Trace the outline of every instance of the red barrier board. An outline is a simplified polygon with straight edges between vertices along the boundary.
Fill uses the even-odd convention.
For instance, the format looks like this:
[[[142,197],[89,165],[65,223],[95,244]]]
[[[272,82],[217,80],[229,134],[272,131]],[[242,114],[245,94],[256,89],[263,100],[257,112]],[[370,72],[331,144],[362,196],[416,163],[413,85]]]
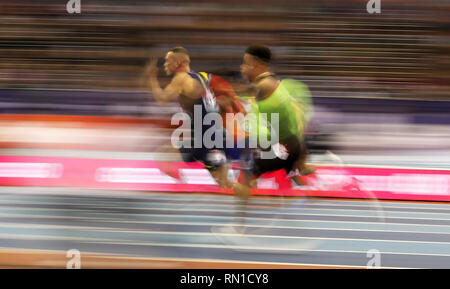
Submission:
[[[46,157],[0,156],[0,186],[7,186],[78,187],[94,189],[148,191],[233,193],[232,191],[219,188],[206,169],[199,163],[170,163],[174,168],[178,169],[180,180],[175,179],[163,173],[160,169],[162,163],[152,161],[130,160],[93,159]],[[294,185],[283,170],[264,175],[258,180],[257,188],[253,193],[259,195],[301,195],[305,194],[317,196],[351,198],[363,198],[368,196],[368,190],[378,199],[437,201],[450,201],[450,170],[442,170],[351,167],[318,167],[315,174],[305,178],[306,185],[301,187]],[[239,168],[235,167],[230,173],[229,178],[237,180],[239,173]]]

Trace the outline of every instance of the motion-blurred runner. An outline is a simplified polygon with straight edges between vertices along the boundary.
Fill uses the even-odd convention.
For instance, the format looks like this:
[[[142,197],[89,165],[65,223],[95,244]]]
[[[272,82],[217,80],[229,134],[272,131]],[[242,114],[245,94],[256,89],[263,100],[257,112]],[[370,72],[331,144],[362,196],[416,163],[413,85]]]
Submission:
[[[249,149],[243,157],[242,172],[244,176],[241,180],[238,195],[242,201],[241,217],[245,214],[245,210],[251,190],[255,186],[257,178],[265,173],[284,169],[288,175],[298,169],[301,175],[313,173],[313,169],[306,166],[306,158],[307,154],[303,139],[303,133],[309,116],[311,103],[309,91],[305,85],[295,80],[287,79],[279,81],[269,69],[272,58],[272,54],[269,48],[265,46],[251,46],[246,49],[241,67],[241,74],[251,82],[255,96],[255,100],[252,105],[252,113],[258,115],[264,113],[267,117],[267,123],[272,123],[271,115],[278,115],[279,125],[270,137],[275,137],[279,140],[268,148]],[[249,134],[254,137],[262,132],[269,134],[273,131],[258,127]],[[271,158],[261,157],[261,152],[273,151],[275,157]]]
[[[217,76],[209,74],[192,72],[190,68],[190,58],[187,50],[182,47],[176,47],[169,50],[165,57],[164,70],[168,76],[173,76],[170,83],[162,90],[157,77],[158,71],[156,59],[152,60],[146,68],[146,72],[149,77],[148,84],[152,91],[154,98],[160,103],[164,103],[177,100],[185,113],[190,117],[191,139],[189,146],[182,145],[179,149],[183,162],[191,162],[198,161],[202,162],[219,185],[224,188],[233,186],[227,179],[229,166],[226,157],[231,157],[233,153],[239,157],[239,152],[234,148],[227,148],[225,134],[221,146],[206,147],[203,141],[204,133],[211,128],[212,124],[204,125],[203,118],[210,113],[234,113],[245,112],[231,87],[225,80]],[[239,129],[239,125],[234,122],[234,130],[235,134],[232,136],[234,141],[241,137],[245,137],[245,133]],[[167,174],[179,179],[178,171],[171,169],[172,166],[160,167]],[[202,122],[199,132],[195,132],[194,118],[199,118]],[[224,132],[216,131],[214,136]]]

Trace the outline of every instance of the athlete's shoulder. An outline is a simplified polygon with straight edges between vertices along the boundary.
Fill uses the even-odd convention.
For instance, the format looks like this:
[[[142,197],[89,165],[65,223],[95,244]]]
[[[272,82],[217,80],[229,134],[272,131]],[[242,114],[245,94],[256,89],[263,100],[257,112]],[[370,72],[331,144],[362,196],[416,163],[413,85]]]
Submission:
[[[303,82],[295,79],[287,78],[281,80],[280,84],[287,88],[301,89],[305,89],[308,90],[308,86]]]
[[[254,87],[256,90],[256,100],[261,100],[266,98],[273,94],[274,92],[277,88],[279,84],[278,80],[276,78],[272,77],[267,77],[255,83]]]
[[[283,79],[280,84],[288,93],[296,103],[299,103],[303,105],[310,106],[312,105],[312,96],[310,91],[307,85],[304,83],[300,81],[293,79]],[[307,109],[311,110],[311,107]]]
[[[181,87],[192,86],[191,82],[192,83],[194,79],[191,77],[189,73],[185,72],[178,72],[172,79],[171,84],[175,86]]]
[[[190,75],[186,72],[179,72],[175,74],[173,78],[174,81],[178,81],[187,80],[189,76]]]

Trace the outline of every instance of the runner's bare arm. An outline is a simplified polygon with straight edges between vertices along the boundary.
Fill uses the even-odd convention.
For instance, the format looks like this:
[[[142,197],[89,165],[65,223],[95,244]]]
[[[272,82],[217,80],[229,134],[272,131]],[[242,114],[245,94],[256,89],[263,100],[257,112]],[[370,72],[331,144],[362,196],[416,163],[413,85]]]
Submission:
[[[176,100],[181,93],[183,89],[183,80],[182,82],[183,77],[180,75],[176,75],[172,80],[164,89],[161,88],[158,81],[156,77],[150,77],[150,83],[152,88],[152,92],[154,97],[158,102],[162,102],[162,103]]]
[[[163,89],[161,87],[157,78],[158,70],[156,63],[157,60],[152,60],[147,68],[147,72],[149,76],[148,84],[152,91],[153,96],[158,102],[163,103],[173,101],[177,99],[183,89],[183,81],[184,77],[182,75],[178,75],[174,76],[171,82]]]
[[[264,99],[270,96],[275,90],[277,86],[277,82],[276,81],[269,78],[261,81],[254,86],[256,91],[256,100],[259,101]]]

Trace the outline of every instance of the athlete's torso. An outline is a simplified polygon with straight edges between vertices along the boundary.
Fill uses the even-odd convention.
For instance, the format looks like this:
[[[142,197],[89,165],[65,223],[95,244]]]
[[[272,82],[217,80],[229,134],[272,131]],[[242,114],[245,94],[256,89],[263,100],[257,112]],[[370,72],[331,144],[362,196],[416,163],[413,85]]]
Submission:
[[[297,112],[294,106],[292,97],[291,97],[289,92],[286,88],[283,81],[281,81],[271,94],[267,97],[261,100],[255,101],[256,108],[259,113],[265,113],[268,121],[274,129],[280,141],[286,140],[294,135],[298,135],[298,126],[296,114]],[[273,114],[278,115],[278,131],[276,127],[275,120],[272,118]]]
[[[182,109],[187,113],[192,116],[194,112],[194,105],[201,104],[204,93],[204,89],[197,79],[192,77],[191,73],[186,73],[184,86],[178,98],[178,101]]]

